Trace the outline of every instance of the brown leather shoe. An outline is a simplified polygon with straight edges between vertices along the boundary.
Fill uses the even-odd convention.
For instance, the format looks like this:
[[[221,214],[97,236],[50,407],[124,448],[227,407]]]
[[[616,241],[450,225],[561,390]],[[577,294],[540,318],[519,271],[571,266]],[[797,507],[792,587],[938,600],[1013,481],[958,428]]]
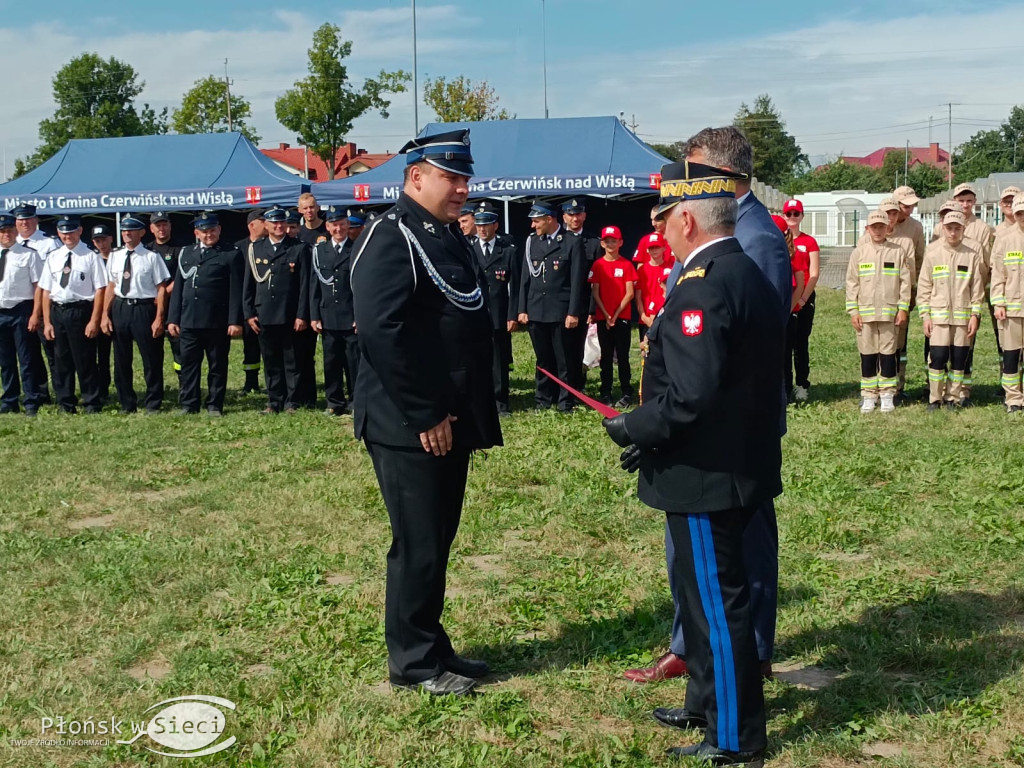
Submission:
[[[624,674],[625,678],[634,682],[641,683],[654,682],[681,677],[688,674],[685,659],[671,652],[666,653],[657,660],[653,666],[647,668],[627,670]]]

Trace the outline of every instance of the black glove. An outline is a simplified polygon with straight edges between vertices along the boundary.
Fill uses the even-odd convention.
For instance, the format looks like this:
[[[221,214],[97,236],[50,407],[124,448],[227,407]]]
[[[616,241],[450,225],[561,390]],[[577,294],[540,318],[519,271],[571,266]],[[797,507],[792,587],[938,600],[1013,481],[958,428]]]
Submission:
[[[624,449],[620,456],[620,464],[622,468],[629,473],[633,473],[637,471],[639,467],[641,458],[641,449],[635,444],[631,444]]]
[[[624,448],[631,445],[632,441],[627,431],[625,423],[625,414],[620,414],[610,418],[604,418],[602,423],[608,434],[617,445]]]

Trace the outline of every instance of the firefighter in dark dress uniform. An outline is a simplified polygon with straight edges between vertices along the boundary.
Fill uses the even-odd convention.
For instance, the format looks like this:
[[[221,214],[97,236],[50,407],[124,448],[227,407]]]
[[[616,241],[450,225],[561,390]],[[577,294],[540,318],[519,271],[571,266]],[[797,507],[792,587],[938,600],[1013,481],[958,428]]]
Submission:
[[[304,404],[301,390],[302,382],[296,340],[297,335],[308,329],[309,311],[309,247],[299,239],[285,235],[288,212],[280,208],[272,208],[264,214],[268,236],[258,241],[247,256],[243,290],[243,311],[250,328],[259,336],[269,403],[262,413],[293,412]]]
[[[746,175],[685,161],[662,168],[660,215],[667,216],[666,235],[683,272],[647,334],[649,350],[642,377],[643,403],[636,410],[604,421],[610,437],[623,448],[622,467],[640,472],[638,498],[646,504],[666,512],[669,532],[675,545],[674,576],[684,596],[683,619],[689,677],[683,708],[654,710],[656,720],[679,729],[704,729],[703,742],[669,751],[671,755],[700,757],[714,765],[763,766],[766,730],[762,681],[750,608],[748,580],[743,554],[743,533],[757,506],[782,493],[780,423],[784,403],[776,396],[782,368],[785,326],[772,285],[733,237],[736,217],[735,180]]]
[[[173,278],[177,271],[178,259],[182,247],[174,242],[171,222],[169,214],[163,211],[158,211],[151,214],[149,218],[149,229],[155,240],[147,247],[163,258],[166,267],[172,279],[172,283],[168,287],[168,296],[173,287]],[[180,372],[181,368],[180,353],[180,339],[165,332],[170,347],[173,361],[172,366],[180,384]]]
[[[519,297],[518,322],[528,327],[538,366],[547,370],[578,389],[582,378],[582,347],[580,337],[585,331],[590,295],[587,279],[589,263],[586,259],[581,240],[559,226],[557,210],[552,204],[537,200],[528,213],[534,233],[529,236],[524,249]],[[557,401],[558,409],[564,412],[572,411],[576,399],[537,370],[535,400],[537,410],[547,410]]]
[[[492,373],[495,384],[495,397],[499,414],[503,416],[509,414],[509,373],[512,362],[512,333],[517,329],[518,299],[521,262],[513,241],[509,236],[498,233],[498,215],[492,203],[486,201],[478,205],[474,215],[476,235],[472,248],[481,267],[487,284],[490,311],[494,333],[494,351]]]
[[[181,362],[179,403],[184,414],[198,413],[200,406],[200,377],[204,355],[208,364],[208,394],[206,406],[211,416],[221,416],[226,392],[230,340],[242,335],[242,307],[243,269],[242,256],[235,247],[220,242],[221,228],[216,214],[206,213],[194,220],[194,232],[198,242],[181,250],[170,296],[168,314],[168,334],[179,338]]]
[[[348,219],[345,209],[330,207],[325,213],[326,226],[330,239],[313,245],[310,275],[310,326],[323,340],[323,359],[325,390],[327,405],[326,414],[338,416],[352,412],[345,394],[344,381],[346,367],[354,380],[358,371],[359,353],[352,304],[350,273],[352,241],[348,239]]]
[[[468,129],[413,140],[401,149],[407,160],[404,190],[393,207],[373,221],[355,245],[351,277],[361,359],[355,399],[355,435],[366,443],[390,518],[393,539],[387,558],[385,629],[391,685],[442,694],[466,694],[489,669],[486,663],[458,657],[441,623],[448,557],[460,520],[471,452],[502,443],[491,375],[492,329],[483,279],[470,248],[455,223],[467,195],[472,170]]]
[[[252,331],[247,323],[243,327],[243,357],[242,368],[245,376],[242,394],[254,394],[260,392],[259,379],[259,373],[261,365],[261,356],[258,335]],[[242,255],[243,261],[247,263],[250,246],[267,235],[262,210],[257,209],[249,212],[247,219],[248,236],[236,242],[236,246]]]

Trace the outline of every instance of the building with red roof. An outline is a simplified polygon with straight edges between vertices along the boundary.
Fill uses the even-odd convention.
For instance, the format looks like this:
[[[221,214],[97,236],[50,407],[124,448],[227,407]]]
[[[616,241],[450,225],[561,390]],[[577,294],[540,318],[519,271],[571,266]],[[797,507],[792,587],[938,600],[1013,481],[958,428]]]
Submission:
[[[332,177],[326,164],[318,156],[301,146],[293,147],[287,143],[280,143],[277,148],[259,150],[265,155],[281,166],[292,172],[316,182],[325,181]],[[379,166],[395,155],[389,154],[369,154],[366,150],[358,149],[354,143],[350,142],[338,148],[334,159],[333,178],[345,178]]]
[[[927,147],[909,147],[909,167],[922,163],[931,165],[947,174],[949,166],[949,155],[947,151],[940,149],[938,143],[932,143]],[[899,153],[901,156],[908,151],[906,147],[883,147],[863,157],[844,156],[840,158],[843,162],[863,165],[876,169],[882,168],[886,154],[893,152]]]

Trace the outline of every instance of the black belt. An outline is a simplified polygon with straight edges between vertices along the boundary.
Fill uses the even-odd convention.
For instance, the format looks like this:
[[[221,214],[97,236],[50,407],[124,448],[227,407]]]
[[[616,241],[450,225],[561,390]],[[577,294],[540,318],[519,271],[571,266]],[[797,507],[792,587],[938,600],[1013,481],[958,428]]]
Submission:
[[[63,302],[65,303],[57,302],[53,302],[53,307],[61,309],[78,309],[93,308],[93,301],[82,300],[82,301]]]
[[[143,298],[135,299],[119,297],[115,297],[116,301],[122,302],[130,306],[143,305],[155,304],[155,298]]]
[[[0,313],[6,313],[10,314],[23,312],[26,308],[31,309],[33,303],[33,299],[26,299],[21,301],[13,307],[6,308],[0,307]]]

